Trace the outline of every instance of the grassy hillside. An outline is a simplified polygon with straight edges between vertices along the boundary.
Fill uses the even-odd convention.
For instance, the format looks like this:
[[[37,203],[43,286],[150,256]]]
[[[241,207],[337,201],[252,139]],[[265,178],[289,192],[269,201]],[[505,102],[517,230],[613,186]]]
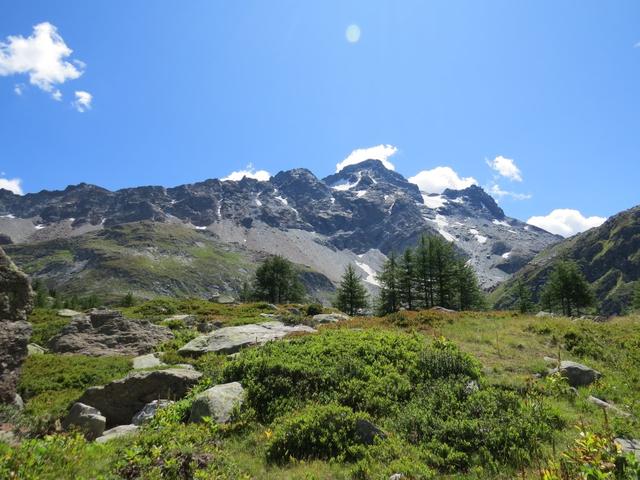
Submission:
[[[496,308],[508,308],[514,304],[514,292],[517,282],[522,281],[530,287],[536,301],[557,259],[570,259],[578,262],[587,279],[591,284],[598,300],[601,312],[605,314],[621,314],[629,304],[632,296],[633,283],[640,280],[640,207],[636,207],[612,217],[601,226],[570,238],[545,250],[539,254],[509,280],[496,288],[492,295]]]
[[[160,347],[167,363],[190,362],[208,377],[193,393],[216,383],[240,380],[247,390],[247,400],[231,424],[225,426],[184,424],[193,394],[164,411],[138,435],[97,446],[71,434],[58,434],[25,442],[19,448],[0,447],[0,475],[14,470],[20,478],[98,478],[345,479],[388,479],[393,473],[403,473],[407,479],[445,478],[460,479],[560,478],[588,478],[577,476],[559,477],[558,459],[574,458],[568,468],[581,469],[584,452],[575,440],[606,444],[612,436],[640,437],[640,387],[640,317],[625,317],[603,324],[559,318],[541,319],[509,313],[444,313],[429,311],[400,313],[381,318],[360,318],[321,328],[318,334],[306,335],[244,351],[236,360],[212,353],[198,358],[182,358],[176,350],[196,333],[177,322],[172,323],[177,339]],[[26,413],[13,419],[21,426],[55,433],[55,419],[84,387],[122,375],[130,366],[121,358],[90,359],[49,355],[28,358],[20,388],[27,399]],[[207,302],[163,300],[132,307],[126,313],[160,320],[170,313],[188,313],[229,324],[256,321],[266,304],[208,307]],[[590,386],[573,391],[558,377],[538,377],[550,366],[543,356],[580,361],[604,373],[602,378]],[[372,446],[360,444],[356,426],[362,420],[374,422],[385,434]],[[609,401],[633,416],[604,412],[587,400],[590,395]],[[599,468],[610,469],[616,452],[597,457],[605,450],[596,448],[589,458]],[[48,315],[37,312],[38,324]],[[637,478],[605,476],[592,478]],[[475,381],[480,389],[468,386]]]
[[[6,251],[20,268],[34,278],[43,279],[50,288],[54,288],[66,294],[97,295],[102,299],[118,298],[130,291],[137,297],[150,298],[160,295],[175,296],[209,296],[214,292],[239,292],[245,280],[251,279],[257,265],[266,256],[248,250],[239,245],[222,244],[211,232],[190,228],[182,224],[150,222],[140,222],[120,225],[75,237],[52,240],[34,244],[6,246]],[[322,297],[333,287],[325,277],[300,267],[313,295]]]

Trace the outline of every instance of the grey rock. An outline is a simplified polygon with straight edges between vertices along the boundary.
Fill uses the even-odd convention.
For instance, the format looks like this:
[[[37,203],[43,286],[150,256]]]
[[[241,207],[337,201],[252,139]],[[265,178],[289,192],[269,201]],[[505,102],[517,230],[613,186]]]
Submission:
[[[106,419],[99,410],[83,403],[77,402],[72,407],[62,423],[63,428],[67,430],[72,428],[76,428],[82,431],[87,439],[91,440],[101,436],[105,429],[106,423]]]
[[[406,477],[401,473],[395,473],[389,477],[389,480],[401,480]]]
[[[478,383],[474,380],[471,380],[466,384],[464,389],[465,393],[469,395],[475,393],[479,391],[479,387]]]
[[[555,368],[549,371],[550,374],[554,374],[559,372],[562,376],[566,378],[570,386],[575,387],[586,386],[594,382],[601,377],[601,373],[585,365],[570,361],[561,361],[559,368]]]
[[[550,312],[540,311],[534,316],[538,318],[554,317],[557,315],[555,314]]]
[[[13,406],[19,410],[23,410],[25,406],[23,398],[18,394],[16,392],[16,394],[12,403]]]
[[[431,307],[430,310],[435,311],[446,313],[455,313],[455,310],[453,310],[439,306],[433,306],[435,307]]]
[[[102,436],[101,436],[96,439],[96,443],[105,443],[112,440],[135,434],[138,431],[139,427],[135,425],[131,424],[125,425],[120,425],[105,431]]]
[[[57,315],[61,317],[73,317],[81,315],[83,315],[83,313],[70,309],[60,309],[62,310],[58,310]]]
[[[587,401],[601,408],[609,410],[621,416],[630,418],[631,414],[622,410],[618,407],[610,403],[598,398],[593,396],[588,396]]]
[[[15,446],[14,447],[19,445],[19,440],[17,436],[13,431],[9,430],[0,430],[0,443],[4,443],[11,446]]]
[[[34,294],[27,276],[19,270],[0,247],[0,403],[11,403],[15,399],[17,383],[21,366],[28,353],[27,345],[32,331],[30,324],[26,320],[33,307]]]
[[[34,343],[29,343],[27,346],[28,356],[35,355],[40,355],[44,354],[48,351],[43,347]]]
[[[149,353],[158,344],[173,338],[173,334],[168,328],[154,324],[146,320],[136,320],[124,318],[119,312],[107,310],[93,310],[90,314],[73,318],[70,324],[63,328],[61,332],[50,341],[49,348],[56,353],[70,353],[94,356],[123,355],[139,355]]]
[[[368,421],[363,419],[359,419],[356,423],[356,434],[362,444],[368,445],[372,445],[378,437],[382,438],[382,439],[386,438],[386,434],[382,430],[372,423]]]
[[[313,316],[312,319],[314,324],[318,324],[335,323],[342,321],[350,320],[350,317],[348,315],[340,313],[332,313],[328,314],[318,314]]]
[[[237,382],[232,383],[217,385],[207,390],[196,396],[193,402],[190,414],[190,422],[200,422],[203,418],[208,417],[220,424],[229,422],[234,409],[237,406],[242,405],[244,398],[244,390],[241,384]]]
[[[615,438],[614,441],[620,445],[623,452],[628,453],[633,453],[638,460],[640,460],[640,439],[635,439]]]
[[[231,304],[235,302],[235,298],[233,296],[225,294],[217,294],[219,295],[214,295],[210,297],[210,301],[215,303],[224,304]]]
[[[197,337],[178,350],[181,354],[196,355],[211,352],[230,353],[234,353],[245,347],[264,344],[269,341],[280,339],[289,334],[295,332],[305,332],[312,333],[317,330],[304,325],[288,326],[281,322],[274,321],[269,322],[230,327],[225,327],[208,334]]]
[[[146,404],[158,399],[181,399],[191,387],[195,385],[202,376],[200,372],[184,369],[167,369],[161,370],[135,372],[122,379],[110,383],[104,386],[92,387],[86,390],[79,400],[81,402],[99,409],[107,419],[107,427],[129,424],[134,415],[140,411]]]
[[[133,358],[132,362],[134,369],[145,369],[159,367],[167,365],[159,359],[157,354],[152,353],[150,354],[143,355]]]
[[[154,417],[159,408],[164,408],[174,403],[173,401],[167,400],[155,400],[142,407],[144,408],[134,415],[132,419],[132,425],[141,425],[149,420]]]

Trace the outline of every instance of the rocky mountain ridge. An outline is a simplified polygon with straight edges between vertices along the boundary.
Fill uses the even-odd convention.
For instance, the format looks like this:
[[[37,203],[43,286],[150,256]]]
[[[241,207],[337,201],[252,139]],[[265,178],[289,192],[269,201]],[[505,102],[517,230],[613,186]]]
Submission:
[[[400,174],[388,169],[378,160],[368,160],[348,167],[321,180],[308,170],[301,168],[281,172],[264,182],[244,177],[241,181],[210,180],[171,188],[148,186],[111,191],[94,185],[82,184],[67,187],[64,191],[47,191],[21,196],[0,189],[0,242],[31,245],[58,239],[68,239],[134,222],[147,222],[179,225],[186,228],[210,232],[218,243],[235,245],[256,252],[281,254],[324,275],[336,283],[347,263],[354,263],[373,290],[377,286],[375,275],[389,253],[414,245],[422,234],[439,234],[456,245],[460,252],[467,256],[477,271],[482,285],[489,289],[504,280],[541,250],[559,240],[557,236],[506,216],[495,200],[480,187],[473,186],[463,190],[445,190],[441,195],[422,192]]]

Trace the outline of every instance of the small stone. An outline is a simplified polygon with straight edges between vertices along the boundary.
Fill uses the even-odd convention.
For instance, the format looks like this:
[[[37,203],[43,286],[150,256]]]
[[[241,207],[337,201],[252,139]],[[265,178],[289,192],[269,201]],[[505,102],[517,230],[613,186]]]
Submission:
[[[162,366],[166,365],[158,358],[157,354],[148,354],[136,357],[132,360],[134,369],[142,369],[153,368]]]
[[[534,315],[538,318],[554,317],[556,316],[555,314],[550,312],[541,311]]]
[[[41,355],[47,352],[47,350],[43,347],[34,343],[31,343],[27,345],[28,356],[37,355]]]
[[[601,373],[585,365],[570,361],[561,361],[559,368],[555,368],[549,371],[550,374],[554,374],[559,372],[562,376],[566,378],[570,386],[575,387],[586,386],[594,382],[601,377]]]
[[[328,314],[318,314],[313,316],[312,319],[314,324],[319,324],[336,323],[342,321],[350,320],[350,317],[348,315],[340,313],[332,313]]]
[[[401,480],[405,478],[404,474],[400,473],[395,473],[389,477],[389,480]]]
[[[134,416],[132,420],[132,424],[138,426],[148,421],[155,416],[158,409],[167,407],[175,402],[168,400],[155,400],[142,407],[144,408]]]
[[[625,417],[629,417],[631,414],[622,410],[618,407],[612,404],[593,396],[588,396],[587,401],[601,408],[609,410],[621,416]]]

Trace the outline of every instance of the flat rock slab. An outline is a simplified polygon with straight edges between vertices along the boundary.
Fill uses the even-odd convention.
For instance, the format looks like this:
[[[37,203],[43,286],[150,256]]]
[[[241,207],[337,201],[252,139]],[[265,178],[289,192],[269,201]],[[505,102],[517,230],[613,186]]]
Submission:
[[[319,324],[336,323],[342,321],[350,320],[350,317],[348,315],[340,313],[331,313],[329,314],[317,314],[312,317],[314,324]]]
[[[633,453],[638,460],[640,460],[640,439],[633,439],[615,438],[614,441],[620,445],[624,453]]]
[[[137,370],[140,369],[145,369],[159,367],[167,365],[160,360],[156,354],[151,353],[133,358],[132,362],[133,364],[133,368]]]
[[[57,315],[61,317],[73,317],[83,315],[83,313],[70,309],[60,309],[62,310],[58,310]]]
[[[290,326],[277,321],[222,328],[209,334],[203,335],[196,338],[188,343],[178,351],[183,354],[194,355],[203,354],[209,352],[234,353],[245,347],[256,345],[261,345],[269,341],[280,339],[291,333],[296,332],[314,333],[316,330],[310,327],[303,325]]]
[[[106,427],[110,428],[114,426],[131,424],[134,416],[148,404],[159,399],[174,400],[182,398],[191,387],[195,385],[202,376],[201,372],[185,369],[168,369],[133,373],[122,379],[110,383],[104,386],[90,387],[78,401],[98,409],[107,419]]]
[[[49,343],[50,350],[56,353],[69,353],[96,356],[123,355],[139,355],[151,352],[156,345],[173,338],[173,334],[168,328],[154,324],[146,320],[136,320],[124,318],[119,312],[98,310],[75,318],[56,336]]]
[[[98,437],[96,440],[97,443],[105,443],[112,440],[137,433],[139,427],[132,424],[122,425],[110,429],[105,431],[102,436]]]

